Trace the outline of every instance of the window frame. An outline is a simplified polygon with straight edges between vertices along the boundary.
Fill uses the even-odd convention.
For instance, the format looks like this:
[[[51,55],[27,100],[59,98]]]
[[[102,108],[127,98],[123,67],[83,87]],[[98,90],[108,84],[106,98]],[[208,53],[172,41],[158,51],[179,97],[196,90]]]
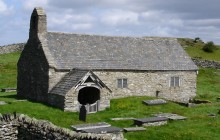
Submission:
[[[172,76],[171,78],[170,76],[169,87],[171,87],[175,88],[176,87],[180,87],[181,83],[180,78],[180,76]]]
[[[123,89],[124,88],[128,88],[128,79],[126,78],[118,78],[117,81],[117,88],[119,88]]]

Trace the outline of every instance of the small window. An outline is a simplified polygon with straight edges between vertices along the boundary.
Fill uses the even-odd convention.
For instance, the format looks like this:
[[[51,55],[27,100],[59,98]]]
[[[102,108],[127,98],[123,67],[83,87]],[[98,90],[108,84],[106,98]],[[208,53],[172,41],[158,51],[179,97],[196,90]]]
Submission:
[[[118,88],[127,88],[127,79],[119,79],[117,80],[118,82]]]
[[[180,85],[180,78],[178,77],[171,77],[170,82],[170,87],[179,87]]]

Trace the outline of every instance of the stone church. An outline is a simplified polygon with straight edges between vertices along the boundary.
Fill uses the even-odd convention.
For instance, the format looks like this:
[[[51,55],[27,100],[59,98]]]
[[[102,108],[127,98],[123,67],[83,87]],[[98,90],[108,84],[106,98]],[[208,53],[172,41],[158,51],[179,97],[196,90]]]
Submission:
[[[29,38],[18,62],[17,92],[18,96],[24,97],[30,100],[41,102],[57,107],[65,111],[78,111],[82,105],[86,106],[87,112],[92,113],[110,107],[110,100],[114,98],[119,98],[131,96],[150,96],[162,98],[172,101],[186,103],[196,95],[196,89],[197,67],[174,38],[148,37],[141,37],[107,36],[50,32],[47,31],[47,25],[46,14],[42,8],[35,8],[32,13],[30,23]]]

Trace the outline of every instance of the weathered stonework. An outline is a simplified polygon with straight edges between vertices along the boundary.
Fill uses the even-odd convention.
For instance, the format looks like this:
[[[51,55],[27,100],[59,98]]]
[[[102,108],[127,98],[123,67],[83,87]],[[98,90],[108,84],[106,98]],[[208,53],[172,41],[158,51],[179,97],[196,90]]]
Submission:
[[[21,56],[18,62],[18,75],[17,80],[18,78],[17,89],[18,93],[17,91],[18,96],[22,96],[24,97],[32,100],[46,102],[47,98],[45,95],[48,91],[49,84],[48,79],[49,81],[48,71],[49,67],[42,49],[40,43],[39,43],[34,40],[29,40],[25,48],[22,52]],[[28,94],[31,93],[33,94]]]
[[[24,49],[25,43],[19,43],[15,44],[8,45],[2,46],[0,46],[0,54],[4,54],[16,52],[21,51]]]
[[[170,100],[177,102],[181,102],[188,103],[190,98],[191,99],[196,96],[196,75],[197,77],[196,71],[159,71],[143,72],[133,71],[129,72],[123,71],[124,72],[106,71],[95,71],[94,73],[113,91],[112,96],[114,98],[118,98],[132,96],[150,96],[157,97],[156,92],[159,91],[158,97],[164,98]],[[180,78],[180,87],[170,87],[169,83],[172,76],[179,76]],[[119,79],[120,78],[127,78],[128,80],[128,88],[117,88],[117,79]]]
[[[196,96],[196,75],[197,75],[195,71],[153,71],[149,72],[127,71],[118,72],[112,71],[93,71],[112,91],[110,94],[106,89],[101,89],[100,110],[104,110],[110,106],[110,100],[115,98],[119,98],[131,96],[148,96],[164,98],[170,100],[177,102],[188,103],[190,98],[191,99]],[[57,95],[50,95],[48,100],[49,104],[53,105],[62,109],[66,111],[79,111],[78,93],[80,88],[73,88],[65,97]],[[170,87],[169,83],[172,76],[180,76],[180,87]],[[124,78],[128,79],[128,88],[117,88],[117,79]],[[53,76],[59,78],[62,73],[56,72],[57,76]],[[157,91],[159,92],[157,96]],[[54,80],[57,81],[59,80]]]
[[[67,74],[67,72],[58,72],[56,71],[52,68],[50,68],[49,71],[49,91],[60,81],[65,74]]]
[[[220,69],[220,62],[208,60],[203,60],[194,58],[192,59],[197,66],[207,68],[213,68]]]
[[[63,140],[123,140],[124,138],[122,133],[113,134],[107,133],[109,134],[101,134],[85,133],[81,133],[69,130],[70,129],[63,128],[56,126],[50,122],[43,120],[38,120],[34,118],[30,118],[29,116],[25,115],[22,114],[15,117],[13,115],[9,114],[5,115],[8,117],[4,117],[6,116],[0,114],[0,139],[9,140],[26,140],[24,139],[33,140],[52,140],[56,139]]]
[[[149,123],[145,123],[142,125],[146,127],[153,126],[157,126],[166,125],[167,123],[167,121],[159,121],[161,122],[155,122]]]
[[[79,111],[79,106],[78,97],[79,91],[82,87],[75,89],[74,88],[69,92],[65,97],[65,102],[64,111],[69,111],[74,112]],[[107,90],[103,88],[104,89],[100,89],[100,94],[101,92],[100,99],[100,103],[99,110],[103,110],[110,107],[110,99],[112,99],[112,94],[110,94]]]

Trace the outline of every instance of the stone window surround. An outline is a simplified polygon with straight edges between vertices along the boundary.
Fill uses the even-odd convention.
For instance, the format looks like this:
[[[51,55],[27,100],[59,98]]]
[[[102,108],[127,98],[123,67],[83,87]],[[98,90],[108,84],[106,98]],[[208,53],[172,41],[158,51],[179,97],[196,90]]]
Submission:
[[[128,88],[128,79],[126,78],[117,78],[117,88],[123,89],[124,88]],[[121,82],[121,83],[120,84],[120,82]]]
[[[169,87],[173,88],[180,87],[181,83],[181,82],[180,78],[181,80],[180,76],[171,76],[169,80]],[[173,77],[173,82],[172,80]]]

